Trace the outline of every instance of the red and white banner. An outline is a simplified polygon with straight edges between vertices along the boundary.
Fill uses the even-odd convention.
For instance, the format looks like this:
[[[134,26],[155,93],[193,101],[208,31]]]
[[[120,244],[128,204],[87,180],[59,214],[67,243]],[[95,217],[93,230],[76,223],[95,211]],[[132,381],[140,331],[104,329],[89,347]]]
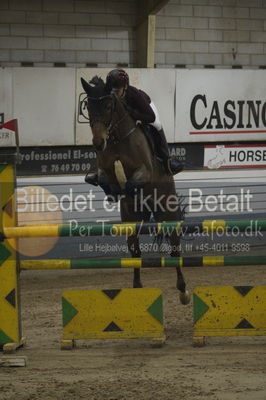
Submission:
[[[17,129],[17,121],[18,120],[15,119],[11,120],[5,123],[1,124],[0,125],[0,129],[6,128],[5,129],[14,131],[14,133]]]
[[[11,120],[0,124],[0,147],[18,146],[19,144],[18,131],[18,124],[17,119],[13,119]],[[10,132],[13,131],[14,133]]]

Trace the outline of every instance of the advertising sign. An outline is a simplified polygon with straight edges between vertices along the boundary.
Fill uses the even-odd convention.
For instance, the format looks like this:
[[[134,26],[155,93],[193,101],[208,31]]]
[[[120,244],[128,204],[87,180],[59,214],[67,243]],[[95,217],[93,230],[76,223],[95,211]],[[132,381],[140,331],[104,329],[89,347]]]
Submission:
[[[204,151],[204,168],[210,169],[229,168],[266,168],[266,144],[225,145],[220,145],[209,145],[205,146]]]
[[[15,137],[11,130],[5,128],[4,123],[4,113],[0,113],[0,148],[3,147],[15,146]]]
[[[176,133],[175,142],[216,142],[261,140],[266,140],[266,89],[265,72],[261,70],[244,70],[240,72],[235,70],[186,70],[177,72],[176,91],[176,114],[175,129]]]
[[[20,148],[20,162],[17,167],[18,176],[69,175],[84,175],[90,171],[95,171],[96,167],[96,158],[97,156],[93,146],[42,146],[38,147],[24,147]],[[169,144],[169,150],[170,156],[175,156],[183,164],[185,169],[202,169],[204,160],[204,146],[195,144],[189,145],[183,145]]]
[[[88,172],[96,168],[96,154],[92,146],[56,146],[50,147],[25,147],[20,149],[20,162],[17,167],[18,176],[51,175],[73,175],[80,174],[84,175]]]

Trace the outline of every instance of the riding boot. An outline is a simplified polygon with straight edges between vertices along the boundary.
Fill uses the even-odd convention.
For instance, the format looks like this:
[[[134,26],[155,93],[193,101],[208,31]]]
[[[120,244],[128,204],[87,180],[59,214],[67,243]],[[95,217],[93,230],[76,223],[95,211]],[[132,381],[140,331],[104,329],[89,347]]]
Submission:
[[[168,145],[163,128],[155,133],[154,134],[155,138],[156,152],[157,156],[162,159],[166,172],[171,175],[175,175],[183,170],[183,166],[176,158],[172,157],[169,156],[169,152]]]
[[[96,186],[100,186],[105,193],[107,197],[107,201],[111,203],[113,202],[117,202],[118,200],[118,194],[116,191],[112,191],[107,178],[105,174],[101,172],[90,172],[86,174],[85,178],[85,182],[92,185]]]
[[[97,186],[98,186],[98,173],[96,172],[88,172],[85,177],[85,182],[92,185]]]

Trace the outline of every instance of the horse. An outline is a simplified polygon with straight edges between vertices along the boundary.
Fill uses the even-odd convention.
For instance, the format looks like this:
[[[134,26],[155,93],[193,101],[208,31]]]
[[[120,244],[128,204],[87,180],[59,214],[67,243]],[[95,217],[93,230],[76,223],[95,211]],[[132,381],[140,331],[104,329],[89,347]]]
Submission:
[[[89,83],[81,78],[82,86],[87,95],[86,105],[93,137],[92,141],[97,154],[98,175],[99,183],[107,195],[116,201],[120,194],[120,213],[122,222],[149,222],[152,215],[156,222],[181,220],[181,207],[175,188],[174,180],[172,175],[167,174],[161,162],[155,155],[151,144],[143,128],[132,117],[122,99],[112,92],[108,93],[104,81],[96,75]],[[180,266],[176,266],[177,278],[176,286],[179,291],[179,297],[182,304],[188,304],[190,300],[190,295],[186,288],[185,280]],[[127,245],[132,257],[141,257],[138,234],[127,235]],[[180,236],[176,229],[169,233],[172,258],[180,256]],[[142,287],[140,272],[140,268],[134,268],[133,287],[137,288]]]

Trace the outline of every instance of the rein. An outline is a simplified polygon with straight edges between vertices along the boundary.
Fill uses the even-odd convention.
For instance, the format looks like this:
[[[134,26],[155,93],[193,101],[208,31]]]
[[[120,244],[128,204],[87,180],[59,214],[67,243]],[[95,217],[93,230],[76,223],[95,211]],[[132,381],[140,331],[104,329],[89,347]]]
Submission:
[[[90,123],[90,126],[93,127],[93,125],[97,122],[103,123],[105,127],[108,127],[109,124],[103,119],[99,113],[95,114],[95,118],[88,118]],[[99,98],[91,97],[87,96],[87,100],[89,100],[96,102],[101,101],[108,98],[112,98],[112,96],[110,95],[104,95],[106,96],[97,97]],[[88,106],[88,101],[87,102],[87,108]],[[113,113],[113,110],[112,111]]]
[[[118,128],[121,123],[129,114],[128,112],[124,112],[126,113],[117,121],[113,124],[112,125],[112,121],[107,128],[108,133],[107,137],[107,141],[111,139],[113,142],[114,143],[118,143],[122,141],[127,138],[130,134],[134,132],[136,128],[136,126],[135,126],[128,131],[122,138],[118,139],[116,136],[112,135],[113,132],[118,129]]]

